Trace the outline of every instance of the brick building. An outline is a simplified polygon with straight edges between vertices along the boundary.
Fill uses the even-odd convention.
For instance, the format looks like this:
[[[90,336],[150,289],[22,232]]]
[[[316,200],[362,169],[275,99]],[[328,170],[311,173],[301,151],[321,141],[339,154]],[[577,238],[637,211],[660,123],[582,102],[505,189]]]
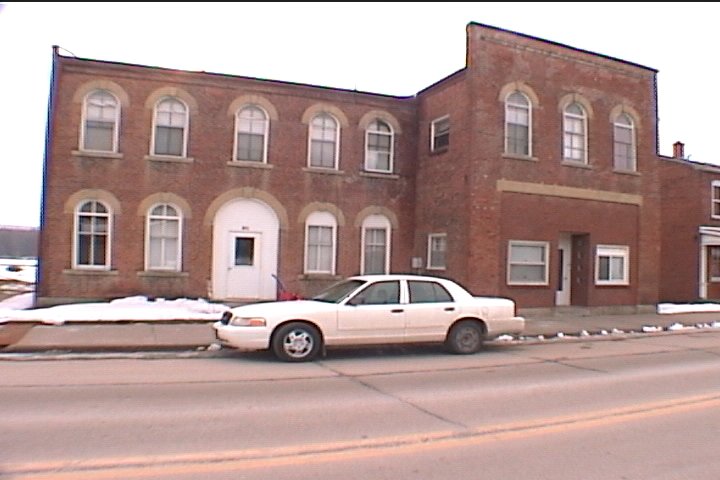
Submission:
[[[659,165],[662,189],[662,251],[663,255],[660,291],[660,300],[674,302],[689,302],[699,299],[720,299],[720,167],[684,159],[684,145],[678,141],[674,146],[674,157],[662,157]]]
[[[226,75],[183,71],[59,56],[55,50],[44,188],[38,304],[48,304],[131,295],[202,297],[224,301],[276,298],[276,276],[292,291],[308,295],[341,277],[359,273],[406,272],[428,273],[454,278],[477,294],[510,296],[524,309],[569,306],[626,308],[657,303],[660,290],[661,201],[657,146],[656,70],[639,65],[474,22],[467,26],[467,66],[408,98]]]

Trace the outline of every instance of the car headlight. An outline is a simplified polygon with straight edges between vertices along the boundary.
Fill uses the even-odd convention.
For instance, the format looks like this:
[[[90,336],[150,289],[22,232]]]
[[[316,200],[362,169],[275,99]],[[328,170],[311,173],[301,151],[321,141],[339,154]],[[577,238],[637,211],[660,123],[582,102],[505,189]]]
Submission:
[[[266,319],[261,317],[233,317],[229,323],[232,326],[243,326],[262,327],[266,326]]]

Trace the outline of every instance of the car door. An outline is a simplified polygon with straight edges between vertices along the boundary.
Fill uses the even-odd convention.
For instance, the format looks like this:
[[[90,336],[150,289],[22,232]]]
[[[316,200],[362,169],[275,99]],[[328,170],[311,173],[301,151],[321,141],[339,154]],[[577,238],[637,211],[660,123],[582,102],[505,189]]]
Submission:
[[[338,338],[334,339],[333,343],[339,344],[366,343],[364,344],[394,343],[403,341],[405,329],[405,306],[401,304],[401,286],[399,280],[390,280],[373,282],[350,298],[338,308]]]
[[[408,280],[408,302],[405,306],[406,336],[406,341],[410,342],[443,340],[449,327],[457,317],[459,309],[452,296],[439,282],[422,280]]]

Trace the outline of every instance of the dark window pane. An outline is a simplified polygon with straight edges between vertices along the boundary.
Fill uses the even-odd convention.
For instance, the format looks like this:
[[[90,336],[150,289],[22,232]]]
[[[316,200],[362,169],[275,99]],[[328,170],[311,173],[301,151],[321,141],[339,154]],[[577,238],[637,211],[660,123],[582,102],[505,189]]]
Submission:
[[[162,155],[183,156],[183,135],[184,129],[180,128],[158,126],[156,130],[155,145],[155,154]]]
[[[235,266],[250,266],[254,265],[254,238],[241,238],[239,237],[235,239]]]
[[[93,121],[88,121],[87,123],[85,135],[85,144],[84,148],[88,150],[103,151],[113,151],[113,139],[114,123],[110,123]]]
[[[452,302],[452,298],[445,288],[435,282],[413,281],[409,281],[410,297],[410,302],[414,303]]]

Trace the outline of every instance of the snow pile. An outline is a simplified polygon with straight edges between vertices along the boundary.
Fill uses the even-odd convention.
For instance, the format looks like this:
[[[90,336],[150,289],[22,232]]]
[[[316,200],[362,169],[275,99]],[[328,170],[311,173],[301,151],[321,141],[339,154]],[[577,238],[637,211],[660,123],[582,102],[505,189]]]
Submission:
[[[720,312],[720,304],[712,303],[682,304],[664,303],[659,303],[657,306],[657,314],[698,313],[707,313]]]
[[[659,332],[663,331],[663,328],[659,326],[643,326],[642,329],[642,331],[646,333]]]
[[[128,297],[108,302],[71,304],[37,309],[28,309],[33,303],[33,293],[16,296],[0,303],[0,324],[10,321],[25,321],[38,322],[56,325],[60,325],[68,321],[140,321],[185,320],[211,321],[218,320],[224,311],[231,308],[223,304],[214,304],[201,299],[193,300],[184,298],[173,300],[157,299],[153,301],[143,296]]]
[[[0,258],[0,283],[17,282],[28,284],[32,284],[35,282],[37,266],[37,260],[15,259],[8,259]]]

